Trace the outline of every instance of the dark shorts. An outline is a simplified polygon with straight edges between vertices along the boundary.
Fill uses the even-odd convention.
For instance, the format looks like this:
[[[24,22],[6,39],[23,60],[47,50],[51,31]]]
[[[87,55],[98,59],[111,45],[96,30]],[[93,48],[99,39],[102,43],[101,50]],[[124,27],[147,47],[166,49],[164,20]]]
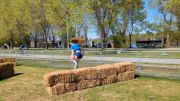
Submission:
[[[75,52],[75,57],[76,55],[78,59],[80,59],[84,56],[79,52]]]

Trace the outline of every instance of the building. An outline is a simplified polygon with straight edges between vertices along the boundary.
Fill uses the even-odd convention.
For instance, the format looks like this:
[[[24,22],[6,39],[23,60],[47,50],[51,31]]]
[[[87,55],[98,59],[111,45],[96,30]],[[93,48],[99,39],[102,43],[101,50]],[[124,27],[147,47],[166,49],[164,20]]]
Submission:
[[[136,40],[136,46],[139,48],[162,48],[163,46],[163,40],[161,39],[151,39],[147,38],[149,39]]]

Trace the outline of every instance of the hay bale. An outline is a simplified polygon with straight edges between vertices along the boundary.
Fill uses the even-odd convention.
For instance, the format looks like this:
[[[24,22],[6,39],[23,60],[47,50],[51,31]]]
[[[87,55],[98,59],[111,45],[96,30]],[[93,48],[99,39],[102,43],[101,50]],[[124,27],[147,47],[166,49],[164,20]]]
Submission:
[[[117,73],[122,73],[126,71],[125,66],[125,64],[117,63],[113,63],[115,64],[112,64],[115,69],[116,69],[116,73],[119,74]]]
[[[103,85],[117,82],[117,75],[113,75],[109,76],[105,78],[100,80],[100,84]]]
[[[135,78],[135,71],[128,71],[124,73],[125,76],[125,80],[131,80]]]
[[[0,73],[4,70],[4,66],[3,63],[0,63]]]
[[[52,72],[45,75],[44,75],[43,79],[44,83],[45,86],[50,87],[57,84],[58,83],[68,83],[76,81],[76,77],[74,73],[70,70],[64,70],[62,71]]]
[[[95,68],[87,67],[86,68],[82,68],[74,70],[73,72],[76,76],[77,81],[86,80],[97,79],[98,77],[98,76],[97,72]]]
[[[64,83],[59,83],[54,86],[50,87],[46,87],[47,92],[51,95],[57,95],[65,93],[65,88]]]
[[[117,77],[119,78],[117,78],[119,82],[122,81],[131,80],[135,78],[135,71],[128,71],[124,73],[119,73]]]
[[[68,92],[75,91],[77,89],[77,85],[74,81],[74,83],[65,83],[65,91]]]
[[[115,67],[113,68],[116,68],[116,73],[119,74],[117,73],[122,73],[128,71],[134,71],[135,69],[135,65],[133,63],[127,62],[121,62],[123,63],[119,62],[121,63],[117,63],[111,64]]]
[[[93,67],[90,67],[82,68],[74,70],[74,73],[77,77],[77,81],[86,80],[97,79],[104,78],[111,75],[116,75],[116,70],[112,65],[106,64],[107,65],[102,65],[91,68]]]
[[[84,88],[89,88],[97,86],[101,85],[100,84],[100,80],[98,79],[94,80],[83,80],[78,82],[77,85],[77,90],[86,89]]]
[[[105,64],[105,65],[96,66],[95,69],[96,67],[96,72],[98,75],[98,77],[99,79],[107,77],[112,75],[116,75],[116,68],[114,68],[114,66],[109,64]]]
[[[94,67],[80,68],[81,69],[71,70],[66,70],[48,73],[49,74],[44,75],[43,80],[49,94],[54,95],[63,94],[63,93],[72,91],[84,89],[106,84],[114,83],[118,81],[122,81],[134,79],[134,71],[135,69],[134,64],[133,64],[129,62],[125,62],[123,63],[107,64]]]
[[[68,92],[75,91],[76,89],[76,85],[78,84],[74,83],[57,83],[57,84],[51,87],[46,87],[47,92],[51,95],[57,95],[62,94]]]
[[[125,79],[125,73],[119,73],[117,76],[117,80],[118,82],[125,81],[126,77]]]
[[[4,62],[16,62],[16,58],[10,57],[5,57],[4,60]]]
[[[12,63],[0,63],[0,78],[3,79],[8,78],[12,76],[14,76],[14,64]]]
[[[0,58],[0,63],[4,63],[5,60],[2,58]]]
[[[129,63],[126,67],[126,71],[135,71],[135,66],[132,62],[130,65]]]
[[[49,94],[52,95],[57,95],[62,94],[66,92],[69,92],[77,90],[76,89],[76,83],[57,83],[57,84],[51,87],[47,87],[46,89]]]

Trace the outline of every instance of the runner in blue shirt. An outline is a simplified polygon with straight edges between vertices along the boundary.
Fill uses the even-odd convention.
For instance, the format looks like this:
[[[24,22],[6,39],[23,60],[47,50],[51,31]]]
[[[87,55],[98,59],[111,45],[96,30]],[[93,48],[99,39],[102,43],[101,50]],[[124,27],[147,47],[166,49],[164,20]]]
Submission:
[[[74,65],[75,70],[77,67],[78,69],[78,64],[80,60],[80,58],[81,60],[83,56],[81,50],[81,45],[80,47],[81,42],[80,39],[76,38],[72,38],[70,42],[71,48],[72,50],[70,58],[70,63],[73,63]]]

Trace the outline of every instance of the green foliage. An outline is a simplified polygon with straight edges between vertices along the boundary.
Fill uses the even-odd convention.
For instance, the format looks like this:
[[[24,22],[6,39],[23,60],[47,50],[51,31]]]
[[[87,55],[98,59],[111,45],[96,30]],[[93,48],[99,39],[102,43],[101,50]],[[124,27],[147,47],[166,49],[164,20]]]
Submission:
[[[70,37],[76,37],[76,36],[80,37],[80,34],[86,37],[86,45],[87,43],[87,35],[89,27],[94,27],[94,29],[97,29],[97,33],[100,35],[101,41],[104,43],[110,40],[109,39],[109,36],[113,36],[110,39],[114,41],[115,47],[126,47],[127,43],[127,33],[131,34],[135,34],[147,29],[147,27],[152,30],[162,34],[166,27],[167,30],[168,22],[163,23],[160,25],[152,24],[142,21],[146,18],[146,13],[144,10],[144,3],[140,0],[0,0],[0,43],[11,43],[11,46],[18,45],[19,42],[23,42],[27,44],[28,47],[30,41],[33,40],[36,42],[40,40],[48,43],[48,37],[52,30],[53,35],[59,33],[62,39],[62,43],[66,43],[67,39],[63,39],[67,37],[67,22],[68,24],[68,33]],[[175,15],[177,19],[177,25],[180,26],[179,5],[179,0],[171,0],[164,2],[161,0],[151,0],[154,2],[154,6],[158,7],[161,11],[161,12],[165,11],[171,13]],[[159,34],[158,35],[165,38],[166,33],[164,33],[164,36]],[[46,45],[48,49],[48,45],[46,44]],[[180,27],[176,27],[180,29],[180,28]],[[168,31],[171,32],[172,30]]]
[[[165,6],[166,8],[167,9],[173,14],[176,16],[177,20],[177,27],[180,32],[180,1],[178,0],[169,0]]]

